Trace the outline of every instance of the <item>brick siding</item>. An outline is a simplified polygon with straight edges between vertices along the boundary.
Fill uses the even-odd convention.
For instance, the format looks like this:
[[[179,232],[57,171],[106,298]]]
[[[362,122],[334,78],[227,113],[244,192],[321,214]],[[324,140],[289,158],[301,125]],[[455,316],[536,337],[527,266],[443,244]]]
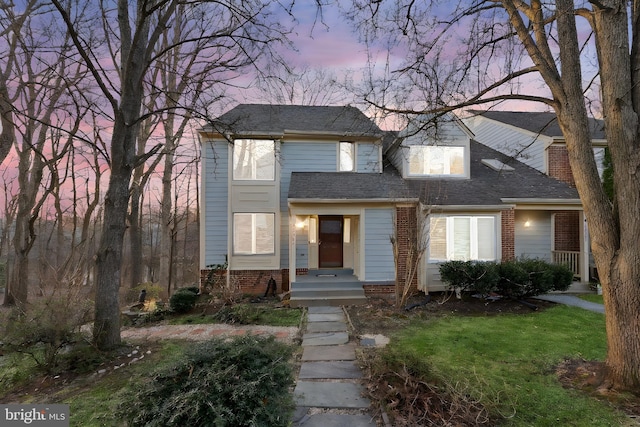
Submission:
[[[515,258],[515,209],[510,209],[508,210],[503,210],[501,214],[502,255],[502,260],[507,261]]]
[[[396,207],[396,231],[395,236],[397,240],[398,260],[398,264],[396,267],[396,283],[398,287],[397,291],[400,292],[404,289],[407,271],[407,260],[411,244],[416,244],[417,240],[417,214],[415,206],[404,206],[400,207]],[[411,285],[412,290],[409,293],[413,293],[417,291],[417,281],[418,277],[417,273],[413,278]]]
[[[549,176],[557,179],[575,188],[575,182],[569,162],[568,152],[565,146],[550,146],[548,149],[548,160]]]
[[[554,225],[555,229],[555,239],[554,246],[555,250],[564,251],[580,251],[580,228],[579,211],[564,211],[555,213],[555,221]]]

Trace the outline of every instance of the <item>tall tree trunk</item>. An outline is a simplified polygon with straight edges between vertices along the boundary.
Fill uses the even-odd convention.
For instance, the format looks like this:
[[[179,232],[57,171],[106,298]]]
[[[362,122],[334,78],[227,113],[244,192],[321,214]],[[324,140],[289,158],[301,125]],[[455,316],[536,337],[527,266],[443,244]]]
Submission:
[[[134,288],[143,282],[143,252],[142,241],[141,218],[141,192],[139,179],[134,178],[131,188],[131,194],[129,218],[129,236],[131,253],[130,272],[130,287]]]
[[[640,218],[637,213],[640,202],[640,180],[636,174],[640,169],[640,153],[637,115],[632,97],[634,87],[628,42],[628,24],[626,2],[621,0],[607,9],[595,7],[594,20],[601,79],[603,110],[605,114],[605,130],[613,162],[615,186],[625,189],[624,193],[618,191],[614,210],[605,193],[596,171],[582,90],[575,20],[571,13],[574,6],[571,0],[558,0],[558,30],[560,38],[563,88],[567,96],[557,109],[559,123],[566,138],[569,159],[588,222],[592,243],[592,248],[603,290],[607,331],[606,386],[621,389],[637,389],[640,385],[640,318],[637,314],[640,306],[640,246],[636,243],[640,232]]]
[[[129,198],[129,186],[135,160],[136,125],[129,125],[133,122],[126,119],[120,110],[116,116],[112,141],[110,178],[104,202],[104,210],[102,235],[96,259],[96,277],[95,315],[93,333],[94,343],[101,349],[111,349],[121,344],[120,331],[120,317],[119,292],[121,280],[122,258]],[[126,116],[137,118],[137,112]],[[135,104],[131,109],[136,110]]]

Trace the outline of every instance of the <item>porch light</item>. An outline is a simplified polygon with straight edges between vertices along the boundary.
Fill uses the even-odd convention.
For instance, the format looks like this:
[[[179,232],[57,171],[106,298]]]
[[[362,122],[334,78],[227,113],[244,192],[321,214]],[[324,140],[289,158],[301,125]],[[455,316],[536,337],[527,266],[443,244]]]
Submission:
[[[531,226],[531,222],[528,218],[524,223],[524,227],[528,227],[527,228]]]
[[[298,218],[300,217],[296,217],[296,221],[295,226],[297,229],[304,229],[308,222],[308,218],[303,219],[305,220]]]

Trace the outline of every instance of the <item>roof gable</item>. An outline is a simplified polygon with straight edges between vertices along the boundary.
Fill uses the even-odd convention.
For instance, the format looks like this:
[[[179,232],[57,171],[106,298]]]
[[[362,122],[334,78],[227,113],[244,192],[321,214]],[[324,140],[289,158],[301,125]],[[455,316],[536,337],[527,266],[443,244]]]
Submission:
[[[213,127],[216,131],[238,135],[258,133],[280,135],[287,133],[310,133],[349,136],[363,136],[382,137],[382,132],[375,123],[354,106],[313,106],[291,105],[249,104],[240,104],[213,121]]]

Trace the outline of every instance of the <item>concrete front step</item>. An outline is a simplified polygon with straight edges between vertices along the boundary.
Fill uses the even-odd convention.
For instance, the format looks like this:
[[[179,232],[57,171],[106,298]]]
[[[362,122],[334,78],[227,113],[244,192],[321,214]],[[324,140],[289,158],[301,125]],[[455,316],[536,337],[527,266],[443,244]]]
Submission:
[[[349,276],[354,274],[353,269],[349,268],[344,269],[310,269],[307,274],[310,276]]]
[[[314,283],[308,282],[294,282],[291,286],[291,294],[290,303],[292,307],[327,306],[354,305],[361,305],[367,302],[362,284],[359,282],[355,281],[353,282],[318,282]]]
[[[297,281],[291,284],[291,289],[294,290],[338,289],[362,289],[362,283],[354,278],[353,280],[327,281],[315,281],[311,282],[307,281]]]

